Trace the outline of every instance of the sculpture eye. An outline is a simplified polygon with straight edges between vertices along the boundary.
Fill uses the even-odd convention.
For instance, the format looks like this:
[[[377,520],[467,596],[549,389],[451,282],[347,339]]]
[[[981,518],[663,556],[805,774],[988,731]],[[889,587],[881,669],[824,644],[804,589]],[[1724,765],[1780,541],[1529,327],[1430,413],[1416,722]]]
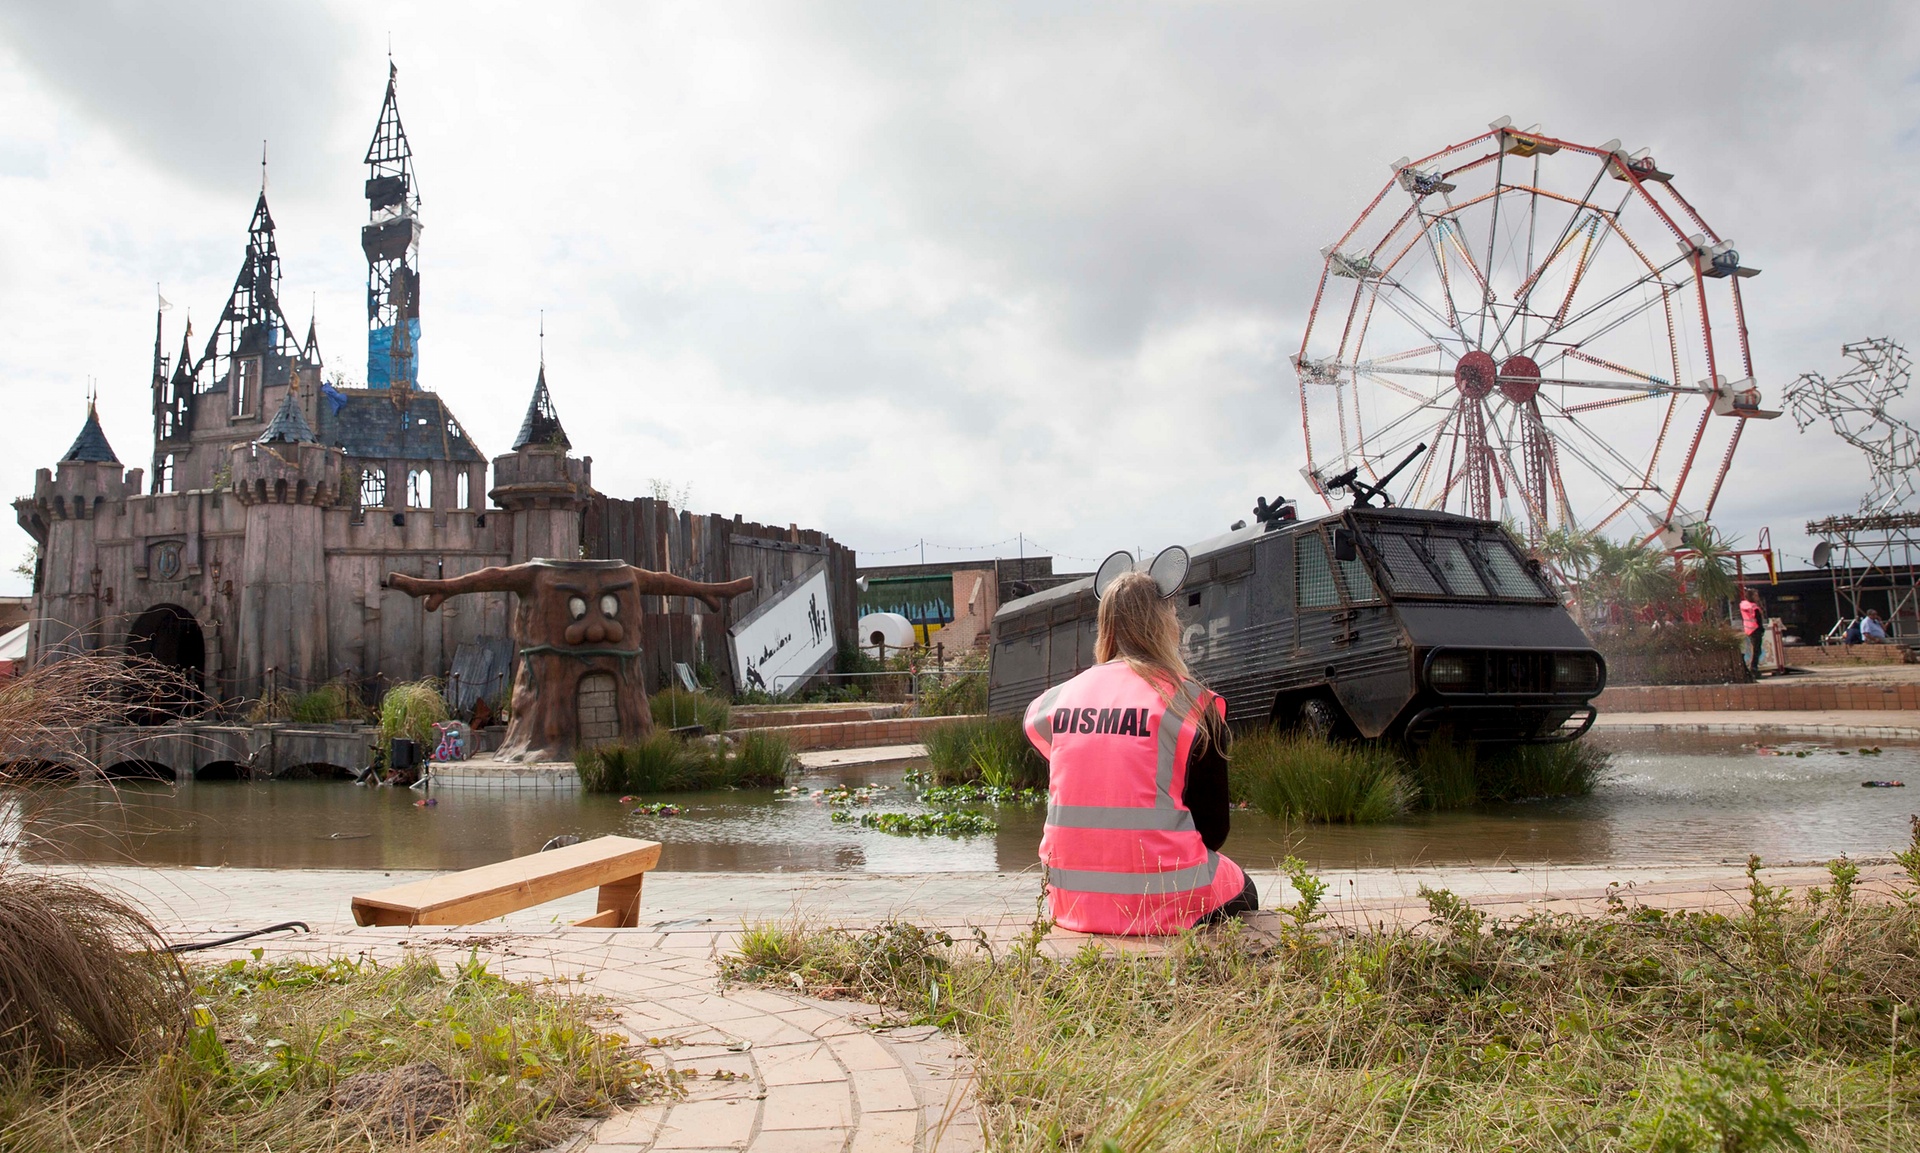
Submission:
[[[586,601],[578,596],[569,598],[568,607],[572,619],[579,620],[585,616],[587,609]]]
[[[612,594],[604,594],[600,599],[600,608],[603,615],[610,618],[617,617],[619,605],[617,597]]]

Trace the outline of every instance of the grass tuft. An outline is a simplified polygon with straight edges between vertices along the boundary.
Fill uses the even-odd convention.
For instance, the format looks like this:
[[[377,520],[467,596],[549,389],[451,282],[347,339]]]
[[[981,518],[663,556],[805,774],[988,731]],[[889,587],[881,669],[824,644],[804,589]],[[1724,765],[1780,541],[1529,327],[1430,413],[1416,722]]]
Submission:
[[[731,705],[727,700],[705,692],[690,692],[676,688],[669,688],[650,696],[649,703],[654,724],[661,728],[671,728],[700,724],[708,733],[724,733],[729,729]]]
[[[791,743],[779,735],[750,730],[730,746],[718,740],[686,741],[670,733],[657,731],[644,740],[602,743],[576,752],[575,763],[583,788],[590,792],[622,794],[685,792],[738,788],[776,788],[783,785],[792,755]]]
[[[1402,762],[1384,747],[1326,741],[1306,735],[1261,730],[1236,740],[1230,752],[1230,786],[1245,800],[1265,813],[1283,820],[1341,823],[1374,823],[1393,819],[1406,811],[1415,793],[1402,774]]]
[[[924,736],[933,783],[941,785],[978,784],[999,788],[1045,788],[1047,783],[1047,763],[1031,745],[1018,719],[977,717],[934,728]]]
[[[382,698],[379,711],[379,732],[383,751],[393,739],[407,738],[419,743],[424,754],[434,746],[434,725],[449,719],[451,713],[435,679],[424,679],[394,685]]]

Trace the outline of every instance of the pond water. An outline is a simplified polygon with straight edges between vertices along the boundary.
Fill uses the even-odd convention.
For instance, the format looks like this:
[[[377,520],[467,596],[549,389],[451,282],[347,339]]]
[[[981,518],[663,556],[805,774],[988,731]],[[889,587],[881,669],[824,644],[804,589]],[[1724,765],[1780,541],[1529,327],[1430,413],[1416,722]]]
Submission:
[[[650,797],[680,805],[680,816],[639,816],[611,797],[572,793],[440,790],[432,806],[416,806],[419,794],[320,781],[172,784],[153,782],[36,788],[0,794],[0,842],[16,859],[43,862],[302,868],[446,869],[467,867],[537,850],[554,835],[621,833],[663,841],[662,869],[685,871],[843,871],[876,873],[1021,870],[1033,864],[1043,821],[1040,809],[1001,808],[997,835],[897,837],[831,820],[832,809],[810,797],[746,791]],[[1791,743],[1768,747],[1708,734],[1620,734],[1593,738],[1614,751],[1612,769],[1591,797],[1414,817],[1382,826],[1288,826],[1253,812],[1235,812],[1226,853],[1252,868],[1267,869],[1292,852],[1320,869],[1404,865],[1719,862],[1758,853],[1771,862],[1882,855],[1908,840],[1908,815],[1920,810],[1920,745],[1887,745],[1879,755],[1862,755],[1857,744]],[[801,782],[811,790],[834,784],[883,786],[873,809],[923,812],[904,776],[912,762],[894,763],[810,773]],[[1905,779],[1909,789],[1862,788],[1868,779]]]

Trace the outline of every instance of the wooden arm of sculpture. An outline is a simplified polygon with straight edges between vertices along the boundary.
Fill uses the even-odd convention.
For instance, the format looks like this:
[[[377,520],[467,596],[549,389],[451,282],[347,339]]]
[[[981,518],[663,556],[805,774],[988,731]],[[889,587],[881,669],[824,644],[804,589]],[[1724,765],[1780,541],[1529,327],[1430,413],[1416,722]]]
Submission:
[[[531,592],[534,580],[534,566],[522,565],[483,568],[457,577],[440,579],[411,577],[405,574],[389,573],[383,583],[414,597],[425,597],[424,608],[434,612],[448,597],[473,592],[509,592],[525,595]]]
[[[644,595],[681,596],[699,599],[716,612],[721,611],[724,601],[751,591],[754,587],[754,578],[748,577],[725,583],[697,582],[670,574],[633,567],[629,569],[635,580],[637,591]]]

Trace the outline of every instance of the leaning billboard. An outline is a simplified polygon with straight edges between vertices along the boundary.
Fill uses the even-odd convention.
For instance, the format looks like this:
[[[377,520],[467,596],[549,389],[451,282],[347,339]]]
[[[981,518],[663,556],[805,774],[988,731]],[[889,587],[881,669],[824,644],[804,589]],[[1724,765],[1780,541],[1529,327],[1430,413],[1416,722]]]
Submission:
[[[742,691],[755,690],[784,697],[833,661],[837,651],[825,562],[820,562],[729,630],[737,688]]]

